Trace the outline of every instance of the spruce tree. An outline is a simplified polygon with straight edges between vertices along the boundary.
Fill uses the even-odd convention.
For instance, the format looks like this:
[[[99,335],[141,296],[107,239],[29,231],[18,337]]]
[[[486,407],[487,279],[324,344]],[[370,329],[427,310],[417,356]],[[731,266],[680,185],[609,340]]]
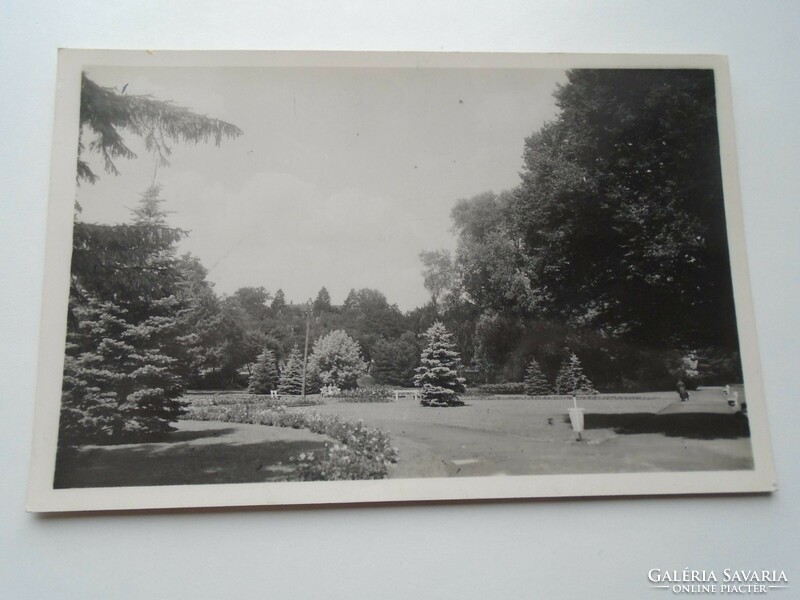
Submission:
[[[573,353],[568,351],[567,356],[563,361],[555,382],[556,390],[557,394],[567,394],[571,395],[575,394],[592,395],[598,393],[589,379],[584,373],[579,358]]]
[[[183,379],[192,361],[190,348],[197,340],[189,331],[186,315],[188,307],[180,298],[182,281],[174,254],[174,244],[184,233],[167,226],[157,186],[151,186],[142,196],[133,224],[112,226],[76,223],[72,263],[59,440],[61,446],[93,441],[121,441],[132,437],[141,439],[171,430],[170,424],[182,413],[182,404],[177,400],[183,393]]]
[[[524,382],[526,394],[530,396],[542,396],[552,394],[552,389],[534,356],[532,358],[526,370]]]
[[[300,395],[302,392],[303,378],[303,357],[297,345],[295,345],[281,370],[278,387],[278,392],[283,395]]]
[[[426,406],[459,406],[464,404],[459,400],[458,394],[465,391],[465,380],[458,376],[458,370],[461,366],[459,354],[455,349],[455,345],[452,341],[452,336],[441,322],[436,321],[424,334],[428,345],[422,352],[420,358],[421,366],[416,369],[417,373],[414,379],[415,385],[421,388],[421,405]]]
[[[172,430],[170,423],[176,421],[183,412],[183,405],[178,399],[183,393],[182,380],[178,373],[179,358],[184,340],[175,297],[152,301],[149,315],[141,319],[117,304],[92,298],[80,305],[71,300],[73,324],[68,330],[63,381],[59,445],[70,445],[95,441],[121,441],[132,438],[140,439]]]
[[[265,348],[261,354],[257,357],[252,373],[249,379],[248,393],[253,394],[267,394],[278,388],[279,375],[275,355],[272,350]]]

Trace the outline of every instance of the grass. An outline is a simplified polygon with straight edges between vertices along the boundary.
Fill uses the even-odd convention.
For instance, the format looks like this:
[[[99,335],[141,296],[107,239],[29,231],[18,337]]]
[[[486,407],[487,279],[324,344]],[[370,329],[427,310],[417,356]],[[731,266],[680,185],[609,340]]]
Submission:
[[[568,395],[534,398],[523,396],[464,397],[465,406],[454,408],[426,408],[409,398],[390,404],[367,404],[359,405],[331,403],[313,409],[321,414],[336,414],[346,419],[361,418],[368,424],[389,432],[400,453],[401,461],[390,469],[390,477],[426,477],[586,473],[733,470],[753,468],[752,453],[744,417],[732,415],[657,415],[677,401],[677,394],[670,391],[642,394],[621,394],[578,397],[578,405],[586,410],[586,430],[580,443],[565,417],[573,401]],[[720,391],[695,391],[691,402],[724,404]]]

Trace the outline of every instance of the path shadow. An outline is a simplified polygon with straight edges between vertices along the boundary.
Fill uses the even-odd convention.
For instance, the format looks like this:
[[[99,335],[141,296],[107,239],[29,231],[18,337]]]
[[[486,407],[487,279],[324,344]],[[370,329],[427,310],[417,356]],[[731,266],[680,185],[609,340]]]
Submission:
[[[751,436],[747,416],[741,413],[726,414],[704,413],[681,413],[667,414],[633,413],[594,414],[588,413],[585,416],[585,429],[611,429],[620,435],[658,433],[670,437],[680,437],[698,439],[733,439]]]
[[[90,445],[101,447],[115,447],[125,445],[136,445],[181,443],[205,438],[220,437],[237,431],[232,427],[223,427],[225,428],[198,430],[196,431],[182,431],[175,429],[171,431],[150,435],[144,439],[133,437],[125,437],[118,439],[110,439],[94,441]]]
[[[87,447],[75,450],[61,450],[57,453],[54,488],[121,487],[265,482],[290,479],[294,470],[290,459],[304,453],[325,451],[325,443],[321,441],[266,441],[246,444],[228,443],[197,444],[177,443],[154,443],[118,446]],[[207,430],[206,435],[225,430]],[[199,435],[184,441],[207,436]]]

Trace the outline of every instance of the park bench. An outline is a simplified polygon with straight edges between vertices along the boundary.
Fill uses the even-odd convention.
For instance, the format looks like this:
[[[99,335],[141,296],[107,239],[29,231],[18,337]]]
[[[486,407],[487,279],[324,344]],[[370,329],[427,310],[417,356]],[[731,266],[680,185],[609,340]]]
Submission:
[[[396,402],[401,398],[412,397],[416,400],[419,400],[419,391],[415,389],[405,389],[401,390],[394,390],[394,397]]]

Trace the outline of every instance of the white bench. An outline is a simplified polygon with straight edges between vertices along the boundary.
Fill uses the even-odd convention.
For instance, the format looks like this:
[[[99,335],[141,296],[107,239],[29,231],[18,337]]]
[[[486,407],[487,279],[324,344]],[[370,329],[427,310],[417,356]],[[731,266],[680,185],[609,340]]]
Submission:
[[[419,400],[419,391],[415,389],[412,390],[408,389],[404,389],[402,390],[394,390],[394,395],[395,401],[398,401],[401,397],[405,398],[410,396],[414,398],[414,400]]]

